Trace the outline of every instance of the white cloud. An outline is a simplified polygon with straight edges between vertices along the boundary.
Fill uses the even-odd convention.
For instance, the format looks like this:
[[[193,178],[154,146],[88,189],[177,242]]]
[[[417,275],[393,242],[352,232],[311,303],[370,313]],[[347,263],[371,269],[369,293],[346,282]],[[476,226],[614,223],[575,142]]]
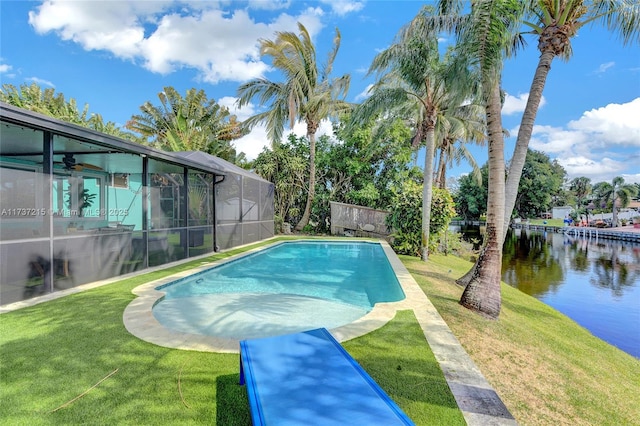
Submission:
[[[12,66],[5,64],[0,64],[0,73],[8,73],[12,68]]]
[[[514,96],[507,93],[506,95],[504,104],[502,108],[502,113],[505,115],[510,115],[524,112],[529,95],[529,93],[519,94],[518,96]],[[540,103],[538,109],[542,108],[546,103],[546,99],[542,95]]]
[[[594,72],[597,74],[602,74],[604,73],[615,65],[615,62],[608,62],[600,65],[598,69]]]
[[[640,173],[636,173],[638,174],[624,174],[620,175],[624,178],[626,184],[636,183],[640,183]]]
[[[590,134],[597,138],[602,145],[614,144],[633,146],[640,148],[640,97],[628,103],[624,104],[610,104],[604,107],[585,112],[580,119],[571,122],[566,126],[573,130]]]
[[[110,52],[117,57],[138,62],[151,71],[163,74],[167,74],[181,68],[192,68],[198,70],[200,80],[216,84],[220,81],[244,81],[261,76],[269,70],[269,66],[260,59],[258,39],[272,37],[276,31],[297,31],[297,22],[302,22],[313,37],[322,29],[321,17],[323,12],[318,8],[307,8],[295,16],[282,13],[270,22],[264,23],[256,22],[249,14],[248,9],[224,10],[217,8],[218,2],[196,2],[180,3],[168,1],[150,2],[105,1],[101,2],[66,2],[49,0],[29,13],[29,22],[39,34],[53,32],[63,39],[79,44],[86,50],[101,50]],[[290,3],[283,1],[264,3],[261,8],[282,8]]]
[[[31,78],[27,78],[24,80],[37,83],[39,85],[43,85],[55,88],[55,87],[54,83],[50,82],[50,81],[35,77],[29,77]]]
[[[582,176],[588,177],[595,183],[602,181],[610,181],[616,176],[624,176],[626,182],[637,182],[640,175],[640,119],[640,97],[624,104],[610,104],[603,107],[584,112],[581,118],[568,123],[564,128],[538,125],[534,126],[530,148],[548,153],[564,167],[570,178]],[[512,135],[518,134],[516,128]]]
[[[271,145],[268,139],[266,127],[261,125],[259,125],[254,127],[249,134],[233,142],[237,152],[244,152],[248,161],[254,160],[262,151],[265,147],[269,149]]]
[[[373,84],[368,84],[363,91],[358,94],[355,98],[355,101],[361,101],[370,97],[371,93],[369,93],[369,91],[373,86]]]
[[[288,8],[291,4],[291,0],[249,0],[248,4],[250,8],[258,10],[275,10],[284,9]]]
[[[233,142],[238,152],[244,152],[248,160],[253,160],[262,152],[265,147],[270,148],[271,142],[268,137],[265,125],[256,125],[249,134]],[[243,121],[258,112],[257,105],[250,103],[242,107],[242,109],[237,109],[236,104],[237,98],[228,96],[219,99],[217,103],[228,108],[230,113],[237,116],[238,120]],[[299,137],[306,136],[307,132],[306,123],[297,120],[293,129],[285,130],[283,134],[283,143],[287,140],[289,135],[292,133]],[[332,138],[335,138],[332,123],[328,120],[322,120],[316,134],[316,139],[323,135],[327,135]]]
[[[244,152],[248,160],[253,160],[262,152],[264,148],[271,148],[271,141],[268,139],[266,127],[263,125],[256,125],[249,134],[235,141],[234,142],[237,152]],[[306,136],[306,124],[302,122],[297,122],[294,126],[293,130],[285,130],[283,137],[283,142],[286,142],[290,134],[294,134],[299,137]],[[333,138],[334,136],[332,126],[330,120],[323,120],[320,125],[316,133],[316,139],[323,135],[327,135]]]
[[[320,0],[320,2],[329,5],[332,9],[333,12],[340,16],[343,16],[347,14],[352,12],[356,12],[360,10],[365,6],[363,1],[337,0]]]

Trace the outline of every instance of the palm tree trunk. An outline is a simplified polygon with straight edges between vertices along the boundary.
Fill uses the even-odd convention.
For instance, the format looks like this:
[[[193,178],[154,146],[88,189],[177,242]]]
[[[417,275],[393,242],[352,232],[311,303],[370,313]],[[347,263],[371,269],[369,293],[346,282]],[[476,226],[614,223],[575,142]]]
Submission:
[[[446,167],[445,162],[446,155],[445,154],[445,149],[444,147],[440,149],[440,154],[438,160],[438,166],[436,170],[436,175],[435,186],[443,190],[446,186],[445,179],[445,171]]]
[[[426,137],[426,147],[424,168],[423,175],[423,191],[422,214],[422,238],[421,257],[423,261],[428,261],[428,250],[430,234],[430,224],[431,208],[433,192],[433,169],[435,150],[435,114],[425,119],[429,121]]]
[[[546,51],[541,54],[534,76],[531,86],[526,106],[522,117],[514,152],[510,163],[505,190],[505,201],[504,234],[505,236],[510,223],[512,213],[515,206],[519,184],[527,153],[537,113],[548,74],[551,68],[552,61],[555,56],[553,51]]]
[[[308,132],[310,154],[309,155],[309,183],[308,194],[304,212],[302,217],[294,229],[297,231],[302,231],[305,226],[309,223],[312,205],[315,195],[315,182],[316,178],[315,153],[316,149],[315,136],[315,132]]]
[[[535,120],[548,74],[550,70],[552,61],[555,56],[552,52],[545,52],[541,54],[538,65],[535,72],[526,106],[522,117],[517,139],[507,176],[505,188],[505,205],[503,229],[503,240],[506,235],[511,219],[511,217],[517,198],[519,184],[527,154],[529,142],[531,137]],[[463,276],[456,280],[457,284],[464,286],[468,285],[478,266],[478,260],[473,267]],[[482,256],[483,249],[478,259]]]
[[[489,190],[487,208],[487,221],[485,243],[471,278],[462,295],[460,302],[463,306],[494,319],[499,316],[501,307],[501,275],[503,235],[503,223],[505,203],[505,183],[504,142],[502,130],[500,93],[499,80],[497,78],[490,93],[486,109],[489,146]]]
[[[612,214],[612,227],[617,227],[618,225],[618,213],[616,204],[617,200],[617,191],[616,193],[617,188],[614,182],[613,191]]]

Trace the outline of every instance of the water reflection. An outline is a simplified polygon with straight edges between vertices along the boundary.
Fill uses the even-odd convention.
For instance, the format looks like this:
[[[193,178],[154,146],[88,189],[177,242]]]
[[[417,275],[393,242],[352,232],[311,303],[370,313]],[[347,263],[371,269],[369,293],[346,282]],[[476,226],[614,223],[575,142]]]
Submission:
[[[598,256],[594,263],[594,275],[590,282],[594,285],[598,287],[610,289],[613,297],[623,297],[625,291],[633,287],[636,282],[640,279],[640,249],[633,250],[628,247],[611,246],[611,256],[604,253]]]
[[[554,291],[558,286],[563,284],[565,275],[559,259],[559,252],[555,250],[549,240],[553,240],[552,235],[537,233],[529,233],[519,229],[508,233],[503,250],[503,280],[508,283],[517,283],[517,287],[522,291],[533,296],[539,296]],[[544,279],[539,278],[543,275]]]
[[[535,297],[567,315],[599,337],[640,358],[640,244],[599,239],[576,238],[559,233],[524,230],[509,230],[505,242],[503,254],[503,280],[524,292]]]

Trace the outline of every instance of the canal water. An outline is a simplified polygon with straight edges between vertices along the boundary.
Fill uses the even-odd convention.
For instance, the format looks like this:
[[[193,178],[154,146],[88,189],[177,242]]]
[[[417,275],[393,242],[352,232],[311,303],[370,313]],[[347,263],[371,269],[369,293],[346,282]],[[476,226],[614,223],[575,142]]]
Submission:
[[[592,238],[578,238],[558,233],[517,229],[508,232],[503,251],[503,281],[536,298],[568,316],[600,338],[640,359],[640,244]]]

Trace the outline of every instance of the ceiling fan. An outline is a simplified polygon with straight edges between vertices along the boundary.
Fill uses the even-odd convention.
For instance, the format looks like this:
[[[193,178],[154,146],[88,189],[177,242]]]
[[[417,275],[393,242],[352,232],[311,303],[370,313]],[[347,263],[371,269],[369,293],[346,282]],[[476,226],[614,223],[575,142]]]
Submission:
[[[80,171],[84,169],[99,170],[103,170],[101,167],[86,163],[77,163],[75,158],[74,158],[72,153],[65,153],[62,162],[66,170],[71,170]]]

